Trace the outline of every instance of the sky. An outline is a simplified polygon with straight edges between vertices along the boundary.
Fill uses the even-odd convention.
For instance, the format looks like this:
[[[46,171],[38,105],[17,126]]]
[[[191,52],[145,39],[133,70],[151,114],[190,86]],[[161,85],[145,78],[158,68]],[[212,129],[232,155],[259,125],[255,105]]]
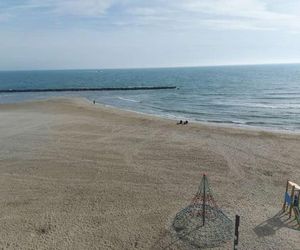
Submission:
[[[294,63],[300,63],[300,0],[294,0],[114,0],[0,0],[0,70],[62,69],[168,67],[245,64]]]

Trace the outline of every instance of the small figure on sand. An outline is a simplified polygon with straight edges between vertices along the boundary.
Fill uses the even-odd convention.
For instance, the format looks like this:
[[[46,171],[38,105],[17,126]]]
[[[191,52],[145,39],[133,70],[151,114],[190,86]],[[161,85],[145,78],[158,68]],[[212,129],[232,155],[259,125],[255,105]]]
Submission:
[[[188,121],[187,120],[183,122],[181,119],[178,123],[177,121],[177,125],[182,124],[180,125],[184,125],[188,124]]]
[[[93,100],[93,104],[95,104],[95,100]]]

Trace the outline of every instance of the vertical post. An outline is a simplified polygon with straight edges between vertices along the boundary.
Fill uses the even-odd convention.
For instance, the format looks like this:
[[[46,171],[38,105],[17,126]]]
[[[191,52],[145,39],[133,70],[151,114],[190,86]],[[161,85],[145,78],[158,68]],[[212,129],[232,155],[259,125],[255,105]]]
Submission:
[[[294,206],[294,196],[295,186],[292,186],[291,197],[291,202],[289,210],[289,218],[291,218],[293,206]]]
[[[238,215],[236,215],[235,220],[235,228],[234,243],[234,248],[232,249],[237,250],[237,248],[239,240],[239,233],[238,229],[240,224],[240,216]]]
[[[283,210],[285,213],[286,205],[286,199],[285,201],[286,194],[288,191],[289,184],[289,180],[287,180],[286,189],[286,193],[285,191],[284,197]]]
[[[206,195],[206,185],[205,187],[206,183],[206,176],[204,173],[203,178],[203,208],[202,215],[203,213],[202,217],[203,216],[202,220],[203,218],[203,227],[205,224],[205,211]]]

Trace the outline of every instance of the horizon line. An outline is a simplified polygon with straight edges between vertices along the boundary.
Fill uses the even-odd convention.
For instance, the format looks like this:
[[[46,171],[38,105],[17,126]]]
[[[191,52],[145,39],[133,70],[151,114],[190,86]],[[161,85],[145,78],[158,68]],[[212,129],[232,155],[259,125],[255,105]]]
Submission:
[[[144,67],[114,67],[94,68],[64,68],[58,69],[60,68],[54,69],[23,69],[15,69],[1,70],[0,68],[0,72],[10,72],[31,71],[66,71],[87,70],[125,70],[154,69],[166,69],[187,68],[195,68],[216,67],[220,67],[241,66],[250,66],[279,65],[295,65],[300,64],[300,62],[284,62],[280,63],[255,63],[235,64],[223,64],[209,65],[179,66],[172,66]]]

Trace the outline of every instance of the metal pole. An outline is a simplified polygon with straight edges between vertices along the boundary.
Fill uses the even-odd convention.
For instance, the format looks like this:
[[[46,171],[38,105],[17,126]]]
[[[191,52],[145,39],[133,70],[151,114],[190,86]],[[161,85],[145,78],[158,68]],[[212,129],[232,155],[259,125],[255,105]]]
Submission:
[[[206,195],[206,189],[205,184],[206,180],[206,176],[204,173],[203,178],[203,194],[204,192],[203,199],[203,227],[205,224],[205,211]]]

